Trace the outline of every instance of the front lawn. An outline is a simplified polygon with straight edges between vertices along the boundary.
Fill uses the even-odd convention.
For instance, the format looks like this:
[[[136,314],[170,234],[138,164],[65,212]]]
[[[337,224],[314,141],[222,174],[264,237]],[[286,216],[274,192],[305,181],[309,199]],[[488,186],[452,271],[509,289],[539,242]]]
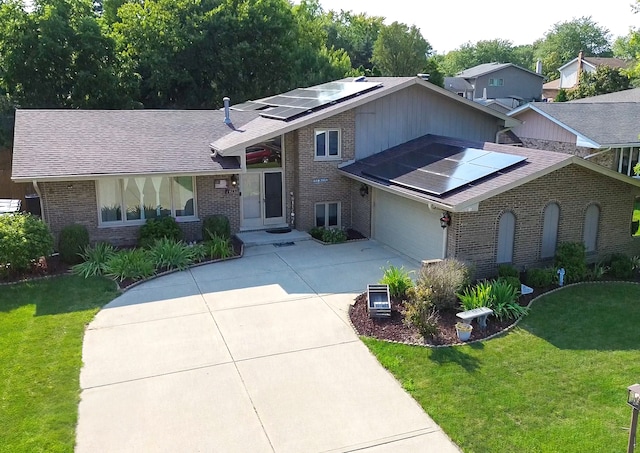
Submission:
[[[79,373],[81,366],[82,343],[85,327],[104,304],[118,295],[114,282],[103,278],[86,279],[76,276],[66,276],[7,286],[0,286],[0,421],[0,452],[73,452],[79,399]]]
[[[515,330],[501,337],[478,344],[434,349],[389,343],[368,338],[362,339],[384,366],[388,368],[425,410],[465,452],[613,452],[626,451],[631,410],[626,403],[626,387],[640,380],[640,285],[628,283],[601,283],[575,286],[544,296],[533,303],[532,309]]]

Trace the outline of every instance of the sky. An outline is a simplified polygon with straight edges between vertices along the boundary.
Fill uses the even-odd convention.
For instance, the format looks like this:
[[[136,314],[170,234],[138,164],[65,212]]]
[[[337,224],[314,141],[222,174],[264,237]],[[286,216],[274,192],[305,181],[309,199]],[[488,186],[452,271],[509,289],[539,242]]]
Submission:
[[[324,10],[343,10],[366,14],[370,16],[384,16],[386,25],[395,21],[417,26],[436,52],[442,54],[455,49],[464,43],[499,38],[509,40],[515,45],[531,44],[548,32],[555,23],[568,21],[584,16],[589,17],[600,26],[607,27],[614,38],[626,35],[632,27],[640,27],[640,13],[634,15],[630,6],[635,0],[551,0],[517,1],[453,0],[432,2],[425,0],[419,2],[415,0],[319,0]]]

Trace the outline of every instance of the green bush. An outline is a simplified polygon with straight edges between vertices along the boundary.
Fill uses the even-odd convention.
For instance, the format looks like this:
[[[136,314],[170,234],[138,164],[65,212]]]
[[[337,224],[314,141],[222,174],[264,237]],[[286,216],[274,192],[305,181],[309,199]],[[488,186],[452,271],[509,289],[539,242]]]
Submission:
[[[195,260],[193,248],[181,241],[176,241],[172,239],[163,238],[156,241],[149,250],[149,255],[156,269],[170,270],[173,269],[183,270],[188,268]]]
[[[555,265],[557,269],[564,268],[565,270],[565,283],[574,283],[584,280],[587,272],[586,257],[586,249],[584,243],[580,242],[565,242],[559,244],[556,251],[555,260]]]
[[[85,247],[81,255],[83,262],[72,267],[73,273],[80,275],[86,278],[98,275],[102,275],[105,273],[107,261],[116,253],[114,247],[108,243],[101,242],[92,247],[89,246]]]
[[[230,238],[231,235],[230,230],[230,224],[229,220],[226,216],[219,214],[208,216],[203,220],[202,232],[203,238],[203,242],[209,240],[216,236],[224,238]]]
[[[393,297],[401,299],[405,297],[407,290],[413,286],[413,282],[410,276],[410,272],[405,270],[403,266],[399,268],[390,264],[388,268],[383,268],[383,276],[379,283],[388,285],[390,294]]]
[[[58,244],[58,250],[62,261],[68,264],[77,264],[82,262],[81,254],[86,247],[89,246],[89,234],[87,228],[83,225],[73,224],[64,227],[60,232]]]
[[[183,237],[183,233],[175,219],[169,216],[165,217],[152,219],[148,219],[144,225],[140,227],[138,239],[138,244],[140,247],[149,248],[158,240],[164,238],[180,241]]]
[[[477,283],[476,285],[465,288],[462,292],[457,295],[460,301],[462,310],[465,311],[481,307],[491,307],[492,287],[491,282],[485,280]]]
[[[515,277],[509,276],[507,277],[500,277],[499,276],[498,281],[502,281],[507,283],[513,287],[516,291],[520,291],[521,289],[521,282],[519,278],[520,277]]]
[[[588,280],[593,280],[591,281],[600,280],[610,271],[610,267],[606,265],[602,262],[599,262],[592,265],[592,267],[587,269],[587,273],[585,277]]]
[[[634,266],[633,262],[631,258],[623,254],[613,254],[610,258],[609,272],[613,277],[623,279],[627,279],[631,278],[633,274]]]
[[[105,266],[105,275],[112,278],[122,281],[126,279],[138,280],[152,276],[155,272],[155,267],[153,261],[150,256],[148,250],[140,248],[125,250],[119,251],[108,259]]]
[[[40,219],[29,214],[6,214],[0,216],[0,271],[10,273],[28,270],[31,266],[32,261],[44,256],[49,256],[53,250],[53,238],[46,224]]]
[[[514,288],[511,284],[503,280],[498,280],[491,283],[491,302],[489,306],[493,311],[493,313],[499,320],[508,319],[515,319],[527,313],[528,311],[526,307],[523,307],[518,304],[519,290]]]
[[[231,242],[230,238],[220,237],[222,236],[213,235],[209,240],[205,241],[202,245],[205,251],[205,255],[213,259],[225,259],[234,256],[234,251]]]
[[[538,268],[527,269],[526,276],[526,285],[535,288],[541,288],[551,286],[556,280],[556,273],[555,269],[551,268],[546,268],[542,269]]]
[[[458,301],[457,294],[469,285],[471,277],[471,271],[467,265],[461,261],[454,259],[446,259],[439,262],[428,265],[421,268],[416,284],[421,287],[430,288],[432,292],[431,298],[436,309],[456,308]]]
[[[432,300],[432,293],[430,289],[426,287],[411,286],[406,293],[408,299],[405,303],[405,308],[403,322],[408,325],[416,327],[422,336],[426,339],[435,336],[439,331],[439,317],[437,309],[434,306]]]
[[[508,264],[500,264],[498,267],[498,276],[501,277],[514,277],[519,279],[520,275],[520,273],[516,267],[512,265]]]
[[[318,240],[322,240],[324,229],[323,227],[313,227],[310,231],[309,229],[309,233],[313,238]]]
[[[338,228],[333,228],[315,227],[308,231],[312,237],[323,242],[332,244],[345,242],[347,240],[348,236],[345,230]]]

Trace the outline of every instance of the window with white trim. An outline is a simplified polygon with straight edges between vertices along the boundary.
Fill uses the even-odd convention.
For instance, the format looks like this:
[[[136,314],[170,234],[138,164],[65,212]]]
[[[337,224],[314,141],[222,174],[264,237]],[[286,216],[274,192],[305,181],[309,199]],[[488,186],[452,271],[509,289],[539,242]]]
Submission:
[[[497,87],[499,86],[503,86],[504,84],[504,80],[501,78],[490,78],[489,81],[489,86]]]
[[[315,227],[335,228],[339,228],[341,224],[341,218],[340,214],[341,210],[341,202],[327,202],[325,203],[319,203],[315,204]]]
[[[334,159],[338,159],[341,157],[340,134],[340,129],[315,129],[315,160]]]
[[[97,185],[99,209],[99,223],[104,225],[127,224],[142,224],[148,219],[172,216],[178,219],[183,218],[196,218],[195,201],[194,178],[189,176],[169,177],[136,177],[116,179],[104,179],[98,180]]]

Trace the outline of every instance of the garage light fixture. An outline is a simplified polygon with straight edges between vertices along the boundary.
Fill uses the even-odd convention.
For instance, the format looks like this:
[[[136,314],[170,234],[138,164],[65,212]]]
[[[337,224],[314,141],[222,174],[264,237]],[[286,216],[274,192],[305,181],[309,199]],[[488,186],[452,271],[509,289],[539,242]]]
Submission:
[[[444,212],[441,218],[440,219],[440,224],[443,229],[448,227],[451,223],[451,217],[449,212]]]
[[[364,197],[369,193],[369,189],[367,185],[363,183],[362,183],[360,187],[359,192],[362,197]]]

